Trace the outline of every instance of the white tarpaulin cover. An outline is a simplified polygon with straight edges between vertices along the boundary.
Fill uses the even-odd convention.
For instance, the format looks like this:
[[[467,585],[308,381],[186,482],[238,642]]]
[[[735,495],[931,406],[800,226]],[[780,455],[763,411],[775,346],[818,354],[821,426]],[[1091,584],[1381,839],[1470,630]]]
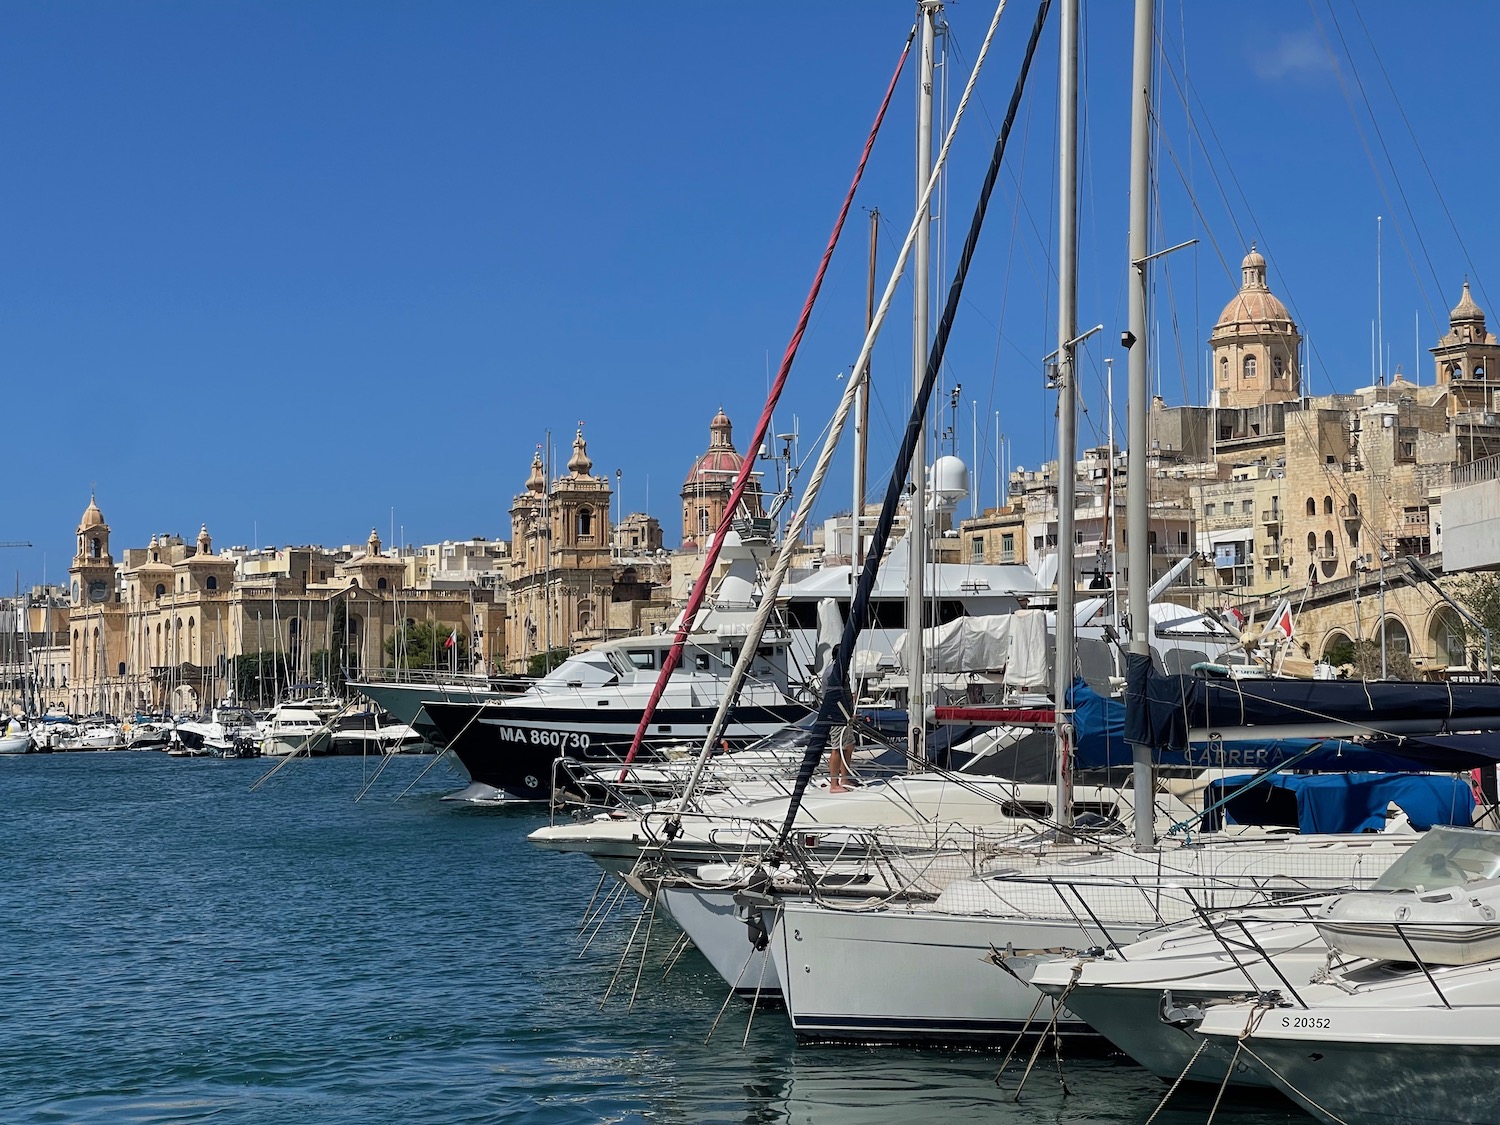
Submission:
[[[1024,609],[1011,614],[1011,658],[1007,666],[1004,681],[1007,686],[1019,688],[1046,688],[1048,681],[1048,639],[1046,625],[1046,615],[1042,610]]]
[[[1014,614],[974,617],[961,617],[945,625],[923,630],[923,641],[927,671],[947,673],[997,671],[1004,669],[1010,656],[1012,621]],[[896,655],[905,669],[905,648],[908,638],[904,634],[896,641]]]

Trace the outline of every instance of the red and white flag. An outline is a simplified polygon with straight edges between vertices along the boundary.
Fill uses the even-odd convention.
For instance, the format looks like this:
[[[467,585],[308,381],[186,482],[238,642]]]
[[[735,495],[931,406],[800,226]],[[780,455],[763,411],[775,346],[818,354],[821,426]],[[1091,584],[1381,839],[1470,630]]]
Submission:
[[[456,645],[457,637],[456,628],[451,631],[445,642],[444,648],[452,648]]]
[[[1287,641],[1291,641],[1294,635],[1293,621],[1289,601],[1285,600],[1273,615],[1266,628],[1267,635],[1280,632]]]

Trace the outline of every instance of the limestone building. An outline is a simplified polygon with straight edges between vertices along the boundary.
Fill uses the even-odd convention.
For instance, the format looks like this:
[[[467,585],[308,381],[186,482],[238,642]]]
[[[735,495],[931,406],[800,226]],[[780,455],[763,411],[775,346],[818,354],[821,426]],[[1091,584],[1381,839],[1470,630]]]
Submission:
[[[464,636],[478,669],[492,668],[503,656],[503,605],[490,590],[420,591],[405,587],[405,562],[386,553],[373,529],[363,551],[335,554],[315,547],[215,552],[206,524],[191,546],[178,536],[153,536],[147,547],[127,549],[120,565],[111,553],[110,529],[92,498],[77,528],[77,549],[70,571],[68,706],[79,715],[99,710],[122,717],[138,709],[191,712],[223,702],[240,685],[240,702],[267,706],[291,685],[375,673],[403,660],[410,631],[420,622]],[[260,671],[248,696],[241,658],[253,656]]]
[[[710,423],[710,441],[708,449],[696,459],[681,489],[682,513],[682,550],[689,551],[708,544],[724,517],[734,482],[743,465],[743,459],[733,445],[731,421],[721,407]],[[742,496],[743,514],[754,517],[764,516],[759,481],[752,475]]]
[[[1253,406],[1295,400],[1301,393],[1300,366],[1301,337],[1284,304],[1267,288],[1265,259],[1253,246],[1242,262],[1242,283],[1239,291],[1224,308],[1210,336],[1216,405],[1223,407]]]

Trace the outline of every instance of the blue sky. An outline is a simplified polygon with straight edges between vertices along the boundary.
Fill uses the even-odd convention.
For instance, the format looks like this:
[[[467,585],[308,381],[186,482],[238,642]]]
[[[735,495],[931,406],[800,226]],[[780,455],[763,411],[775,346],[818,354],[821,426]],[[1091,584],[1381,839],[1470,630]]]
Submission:
[[[0,339],[12,455],[3,538],[36,544],[0,554],[0,585],[62,579],[92,482],[120,549],[166,530],[192,537],[206,520],[217,544],[362,543],[372,525],[409,542],[509,533],[508,507],[548,429],[563,461],[580,420],[598,472],[622,472],[625,509],[650,508],[677,541],[677,491],[721,403],[743,448],[913,14],[909,3],[700,4],[296,3],[0,3]],[[1364,5],[1339,0],[1207,6],[1167,0],[1164,11],[1157,247],[1200,237],[1157,276],[1161,390],[1170,402],[1202,401],[1203,339],[1235,287],[1246,241],[1258,239],[1276,288],[1311,339],[1313,393],[1369,383],[1378,215],[1383,215],[1383,338],[1406,373],[1435,338],[1466,274],[1486,311],[1496,160],[1486,92],[1500,9],[1489,4]],[[961,382],[960,453],[980,466],[981,497],[993,504],[996,410],[1011,465],[1035,465],[1056,447],[1039,358],[1053,348],[1056,23],[1053,13],[950,349],[944,389]],[[1086,14],[1080,324],[1107,326],[1084,356],[1082,445],[1103,439],[1103,358],[1114,357],[1121,419],[1130,5],[1094,0]],[[908,69],[787,391],[776,429],[799,429],[809,459],[862,337],[866,206],[883,212],[882,279],[911,215],[912,92]],[[950,249],[934,271],[944,292],[1035,9],[1013,0],[945,188]],[[872,461],[883,472],[908,405],[910,289],[905,289],[876,354]],[[950,4],[949,99],[956,102],[993,8],[967,0]],[[846,454],[818,516],[849,507]]]

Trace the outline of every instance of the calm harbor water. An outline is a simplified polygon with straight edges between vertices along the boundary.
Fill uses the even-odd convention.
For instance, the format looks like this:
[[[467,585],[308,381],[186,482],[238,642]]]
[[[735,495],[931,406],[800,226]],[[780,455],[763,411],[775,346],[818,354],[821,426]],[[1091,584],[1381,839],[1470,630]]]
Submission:
[[[355,799],[374,767],[356,758],[292,762],[258,792],[249,788],[270,766],[265,761],[174,760],[160,754],[119,752],[0,758],[0,950],[0,1123],[402,1123],[577,1122],[904,1123],[916,1120],[1015,1123],[1144,1123],[1164,1089],[1133,1065],[1101,1059],[1065,1063],[1066,1096],[1050,1063],[1039,1067],[1018,1104],[993,1080],[998,1058],[982,1053],[796,1046],[779,1012],[760,1010],[746,1033],[747,1005],[731,1001],[711,1044],[704,1044],[725,989],[694,951],[662,977],[668,942],[658,929],[633,1009],[628,1008],[635,963],[600,1009],[630,924],[611,920],[583,956],[575,934],[598,875],[590,863],[535,851],[524,837],[543,818],[531,810],[479,811],[439,803],[459,783],[441,764],[417,782],[431,758],[396,758],[359,803]],[[1228,1099],[1214,1120],[1243,1125],[1309,1121],[1285,1103]],[[1158,1122],[1201,1125],[1209,1114],[1212,1093],[1181,1095]]]

